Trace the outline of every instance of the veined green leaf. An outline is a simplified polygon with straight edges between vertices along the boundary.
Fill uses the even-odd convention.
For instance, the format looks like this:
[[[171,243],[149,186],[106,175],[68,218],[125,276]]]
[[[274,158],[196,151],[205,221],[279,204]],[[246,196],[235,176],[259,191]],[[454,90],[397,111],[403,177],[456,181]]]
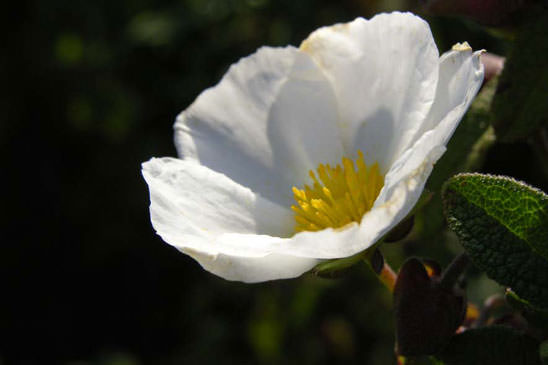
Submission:
[[[478,267],[485,271],[487,275],[501,284],[510,287],[521,297],[540,307],[548,307],[548,196],[541,191],[510,178],[478,174],[460,174],[448,180],[443,189],[444,210],[450,227],[457,235],[473,261]]]

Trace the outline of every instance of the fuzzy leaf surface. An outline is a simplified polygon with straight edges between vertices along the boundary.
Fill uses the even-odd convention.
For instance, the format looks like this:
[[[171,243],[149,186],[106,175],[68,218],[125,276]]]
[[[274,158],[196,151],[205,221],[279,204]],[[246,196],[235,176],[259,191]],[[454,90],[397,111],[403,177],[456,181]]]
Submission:
[[[522,298],[539,307],[548,307],[548,196],[539,190],[507,177],[476,174],[460,174],[448,180],[443,189],[443,201],[445,214],[450,227],[456,233],[475,265],[485,271],[487,275],[501,284],[510,287]]]

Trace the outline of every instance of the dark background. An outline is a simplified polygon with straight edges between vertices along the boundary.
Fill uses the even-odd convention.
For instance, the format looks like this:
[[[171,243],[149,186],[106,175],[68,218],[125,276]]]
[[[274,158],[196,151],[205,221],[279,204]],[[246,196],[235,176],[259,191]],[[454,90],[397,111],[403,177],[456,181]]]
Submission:
[[[362,363],[384,365],[393,363],[393,330],[390,295],[363,266],[354,269],[346,280],[326,280],[307,275],[299,279],[251,285],[224,281],[202,270],[196,262],[162,242],[151,227],[148,212],[148,189],[140,174],[140,163],[154,156],[176,156],[172,140],[172,124],[176,115],[193,101],[203,89],[217,83],[229,65],[262,45],[296,45],[317,27],[393,9],[421,11],[420,4],[405,1],[235,0],[85,1],[51,0],[38,2],[10,2],[3,6],[1,28],[3,36],[0,70],[6,95],[1,101],[0,144],[3,152],[2,237],[0,257],[0,364],[98,364],[121,365],[148,364]],[[429,17],[441,53],[458,41],[468,40],[475,49],[485,48],[504,55],[508,46],[484,27],[463,18]],[[526,164],[512,165],[513,159],[530,159],[531,152],[525,144],[495,147],[488,156],[484,171],[510,174],[535,184],[535,171]],[[403,256],[421,251],[420,243],[408,247],[392,246],[389,250],[397,267]],[[437,248],[446,261],[454,249]]]

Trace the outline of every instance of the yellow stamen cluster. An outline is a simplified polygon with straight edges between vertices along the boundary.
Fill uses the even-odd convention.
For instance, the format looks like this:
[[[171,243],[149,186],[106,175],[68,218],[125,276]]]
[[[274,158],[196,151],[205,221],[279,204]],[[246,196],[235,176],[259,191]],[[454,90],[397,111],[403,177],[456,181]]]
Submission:
[[[362,151],[358,151],[358,158],[356,162],[356,169],[353,161],[347,158],[342,157],[342,168],[339,164],[334,168],[329,165],[320,164],[316,170],[317,175],[311,170],[309,174],[313,181],[312,187],[306,184],[302,190],[296,187],[292,188],[296,204],[290,207],[295,212],[296,231],[318,231],[329,227],[334,228],[342,227],[352,222],[360,222],[364,214],[370,210],[384,184],[384,177],[380,174],[377,162],[368,169],[365,163]]]

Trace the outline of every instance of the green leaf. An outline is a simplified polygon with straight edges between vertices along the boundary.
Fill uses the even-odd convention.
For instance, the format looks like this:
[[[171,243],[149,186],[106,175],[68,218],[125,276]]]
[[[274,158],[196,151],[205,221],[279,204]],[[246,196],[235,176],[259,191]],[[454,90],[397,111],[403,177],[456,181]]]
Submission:
[[[539,345],[537,341],[510,328],[499,326],[493,326],[468,330],[461,334],[455,335],[451,340],[449,344],[441,353],[438,357],[447,365],[516,365],[520,364],[533,365],[541,365],[538,347]]]
[[[448,180],[443,189],[443,197],[444,209],[450,228],[456,233],[475,265],[485,271],[487,275],[501,284],[510,287],[523,298],[540,307],[548,307],[548,196],[539,190],[510,178],[478,174],[460,174]]]
[[[532,12],[518,34],[506,63],[493,101],[494,123],[497,138],[506,143],[527,137],[540,127],[548,123],[548,102],[548,69],[545,62],[548,57],[548,12],[540,10]]]

